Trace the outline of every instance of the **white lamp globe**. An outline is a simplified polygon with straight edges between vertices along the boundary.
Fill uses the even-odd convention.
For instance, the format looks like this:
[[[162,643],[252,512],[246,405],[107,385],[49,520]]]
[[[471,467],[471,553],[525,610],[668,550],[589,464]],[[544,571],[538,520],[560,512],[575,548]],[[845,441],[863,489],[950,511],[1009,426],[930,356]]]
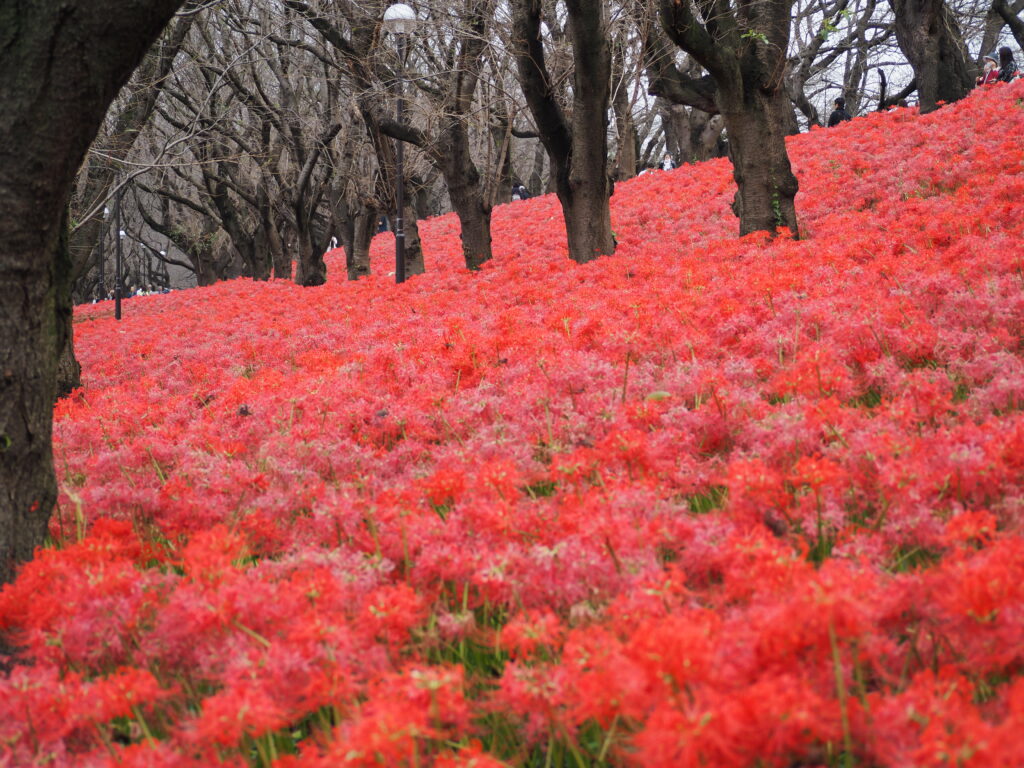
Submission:
[[[417,22],[415,11],[409,5],[402,3],[397,3],[388,7],[384,14],[383,21],[386,28],[394,33],[399,35],[411,33]]]

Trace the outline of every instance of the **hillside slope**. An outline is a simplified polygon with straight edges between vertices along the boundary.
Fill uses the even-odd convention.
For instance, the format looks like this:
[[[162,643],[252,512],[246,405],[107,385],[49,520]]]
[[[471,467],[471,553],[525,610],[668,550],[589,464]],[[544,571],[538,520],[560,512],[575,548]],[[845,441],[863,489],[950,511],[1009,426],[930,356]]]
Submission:
[[[618,185],[612,204],[619,253],[581,267],[567,260],[556,200],[548,197],[502,206],[494,216],[495,259],[476,275],[461,269],[456,219],[448,215],[421,224],[428,273],[397,287],[385,273],[393,242],[383,235],[373,245],[375,277],[350,285],[335,255],[329,284],[316,289],[243,280],[129,302],[119,325],[107,304],[81,308],[75,332],[86,386],[56,407],[55,456],[63,496],[52,529],[55,540],[0,596],[0,627],[17,634],[36,661],[0,680],[0,765],[551,766],[1021,766],[1024,739],[1024,83],[996,86],[923,118],[912,109],[868,116],[791,140],[803,240],[735,239],[730,166],[723,160],[652,174]]]

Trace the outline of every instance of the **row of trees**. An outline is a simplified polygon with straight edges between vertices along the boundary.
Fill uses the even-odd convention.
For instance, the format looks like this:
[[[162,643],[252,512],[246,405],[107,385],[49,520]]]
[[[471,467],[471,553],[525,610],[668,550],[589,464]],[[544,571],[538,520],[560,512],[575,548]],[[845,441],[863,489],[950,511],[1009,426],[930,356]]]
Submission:
[[[967,55],[966,38],[988,52],[1009,23],[1013,29],[1024,0],[966,0],[953,7],[942,0],[794,0],[693,2],[626,0],[459,0],[445,5],[429,0],[416,9],[422,21],[401,64],[381,22],[387,1],[227,0],[206,7],[194,2],[171,24],[112,108],[76,185],[72,206],[71,252],[75,261],[75,297],[84,301],[107,287],[100,212],[121,184],[131,232],[144,242],[158,242],[149,253],[193,274],[198,285],[240,275],[293,277],[303,285],[321,284],[327,273],[321,256],[332,235],[345,247],[349,279],[369,273],[369,244],[381,217],[395,211],[396,139],[413,149],[406,162],[408,253],[410,274],[422,271],[423,260],[415,221],[429,214],[454,209],[461,221],[465,264],[474,269],[491,256],[490,217],[494,204],[507,200],[513,181],[557,194],[564,209],[571,257],[582,262],[614,250],[607,203],[614,181],[627,179],[669,154],[677,164],[729,152],[736,170],[740,232],[799,228],[793,202],[797,184],[785,156],[784,136],[826,119],[825,103],[842,94],[854,111],[896,102],[918,89],[923,111],[963,96],[972,87],[977,63]],[[395,121],[392,107],[399,67],[410,79],[408,120]],[[886,68],[899,86],[884,93]]]
[[[964,37],[989,50],[1007,27],[1020,41],[1022,0],[890,0],[452,0],[445,4],[424,0],[416,10],[424,23],[403,61],[381,26],[386,0],[102,0],[71,6],[58,0],[0,0],[0,305],[0,539],[0,584],[43,538],[56,495],[49,424],[60,357],[63,391],[77,383],[70,331],[72,291],[85,297],[101,275],[106,209],[115,198],[135,239],[168,245],[147,250],[194,272],[200,284],[235,275],[292,277],[303,285],[319,285],[327,278],[322,253],[332,233],[344,243],[350,279],[369,273],[369,242],[380,214],[394,209],[396,141],[414,147],[405,182],[421,193],[409,197],[407,244],[411,274],[424,268],[415,220],[440,185],[460,220],[466,266],[476,268],[491,256],[490,215],[515,180],[556,192],[565,214],[570,256],[581,263],[615,251],[608,204],[614,181],[629,178],[667,148],[679,162],[705,158],[719,150],[723,126],[737,184],[735,207],[743,233],[786,226],[797,237],[796,180],[790,168],[783,137],[819,121],[826,90],[856,106],[874,94],[879,107],[917,90],[923,111],[966,94],[974,71]],[[875,92],[871,73],[909,61],[914,77],[900,93]],[[412,81],[408,119],[393,119],[391,107],[400,70]]]

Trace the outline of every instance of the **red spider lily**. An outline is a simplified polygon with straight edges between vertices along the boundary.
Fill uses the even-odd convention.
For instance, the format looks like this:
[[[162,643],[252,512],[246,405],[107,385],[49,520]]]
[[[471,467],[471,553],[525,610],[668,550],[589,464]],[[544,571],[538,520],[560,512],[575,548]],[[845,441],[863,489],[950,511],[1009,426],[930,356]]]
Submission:
[[[723,159],[617,184],[612,206],[618,253],[585,266],[568,261],[559,207],[551,195],[494,211],[495,258],[476,274],[463,269],[457,223],[451,215],[421,222],[428,273],[398,287],[381,275],[348,284],[337,253],[323,288],[241,280],[142,301],[117,325],[107,304],[78,308],[75,335],[86,385],[55,407],[55,456],[62,496],[50,530],[55,541],[0,592],[0,628],[31,662],[0,678],[0,765],[385,765],[490,766],[567,758],[595,765],[1019,765],[1024,729],[1024,528],[1024,311],[1023,85],[992,87],[923,118],[914,109],[865,116],[836,131],[790,138],[805,240],[733,237],[731,168]],[[374,240],[372,258],[387,259],[390,234]]]

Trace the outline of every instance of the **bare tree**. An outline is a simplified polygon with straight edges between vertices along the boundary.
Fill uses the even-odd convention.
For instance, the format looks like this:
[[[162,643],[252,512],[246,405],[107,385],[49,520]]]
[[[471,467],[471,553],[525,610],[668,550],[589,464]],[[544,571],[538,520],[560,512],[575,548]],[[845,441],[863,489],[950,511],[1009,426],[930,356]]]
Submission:
[[[914,71],[921,113],[937,110],[940,101],[951,102],[961,99],[973,88],[974,81],[960,27],[955,16],[943,0],[890,0],[895,16],[895,31],[900,47]]]
[[[661,0],[661,16],[666,32],[676,44],[691,55],[710,73],[715,85],[715,105],[723,118],[729,138],[729,154],[737,187],[733,208],[740,219],[740,235],[761,231],[775,232],[777,227],[787,226],[795,238],[799,233],[794,200],[799,185],[792,172],[785,144],[785,136],[792,119],[792,106],[784,85],[790,29],[791,0],[698,0],[694,6],[689,0]]]
[[[612,185],[607,166],[607,138],[611,69],[607,8],[603,0],[565,0],[573,59],[572,96],[572,113],[568,117],[555,96],[551,74],[547,69],[541,28],[542,6],[540,0],[513,0],[513,31],[518,69],[524,95],[541,139],[549,156],[557,195],[564,213],[570,258],[582,264],[615,251],[615,242],[612,234],[609,203]]]

